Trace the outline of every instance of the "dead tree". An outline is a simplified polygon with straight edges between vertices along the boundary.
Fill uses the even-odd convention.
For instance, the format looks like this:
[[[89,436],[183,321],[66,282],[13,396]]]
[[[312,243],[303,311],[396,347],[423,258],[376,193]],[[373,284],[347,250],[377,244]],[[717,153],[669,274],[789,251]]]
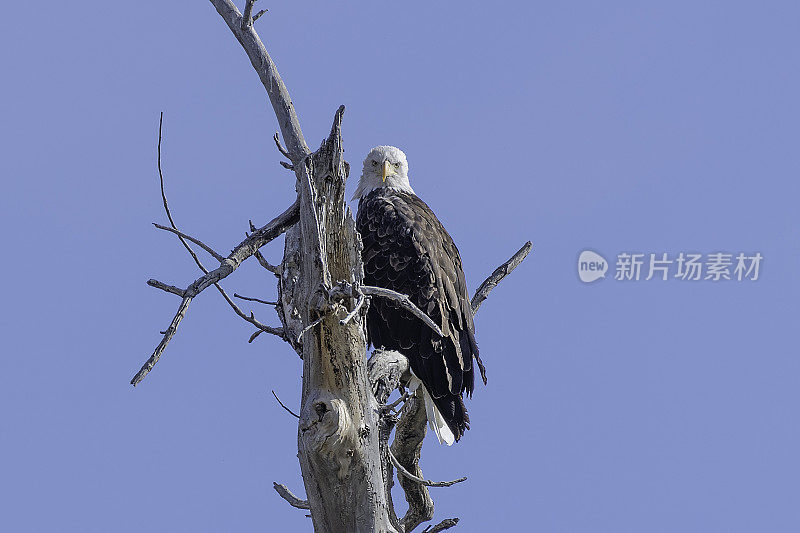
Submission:
[[[264,332],[279,336],[289,344],[303,360],[302,397],[298,425],[298,452],[307,500],[296,497],[284,486],[276,483],[275,490],[294,507],[310,510],[315,532],[409,532],[433,516],[433,502],[427,490],[431,486],[448,486],[466,479],[442,482],[424,480],[419,464],[422,442],[426,432],[426,417],[421,398],[405,394],[387,406],[388,396],[408,379],[409,362],[402,354],[378,350],[366,361],[365,317],[370,298],[393,298],[435,329],[439,328],[405,296],[381,288],[364,286],[360,238],[343,194],[350,167],[343,158],[342,139],[343,106],[336,111],[329,136],[314,153],[308,148],[288,92],[252,23],[265,11],[253,15],[254,0],[247,0],[243,15],[230,0],[210,0],[242,46],[263,83],[279,123],[285,148],[276,132],[274,140],[279,151],[287,160],[280,163],[296,175],[297,200],[271,222],[258,228],[250,224],[250,234],[225,257],[201,241],[178,229],[168,207],[161,168],[161,123],[159,127],[158,159],[163,203],[170,225],[156,227],[176,234],[204,274],[183,289],[151,279],[147,284],[178,296],[182,300],[158,347],[130,382],[135,386],[152,370],[186,314],[192,300],[213,284],[236,313],[256,328],[249,341]],[[252,256],[277,278],[278,299],[274,302],[282,327],[270,327],[242,310],[218,283]],[[501,266],[481,285],[472,300],[474,313],[497,283],[523,260],[532,246],[527,242],[512,258]],[[403,519],[396,517],[390,493],[395,467],[410,507]],[[258,249],[285,233],[284,256],[280,265],[269,265]],[[207,270],[190,245],[197,245],[213,257],[219,266]],[[457,519],[448,519],[424,531],[431,533],[455,526]],[[396,434],[392,445],[388,444],[393,428]],[[255,300],[235,294],[235,298]]]

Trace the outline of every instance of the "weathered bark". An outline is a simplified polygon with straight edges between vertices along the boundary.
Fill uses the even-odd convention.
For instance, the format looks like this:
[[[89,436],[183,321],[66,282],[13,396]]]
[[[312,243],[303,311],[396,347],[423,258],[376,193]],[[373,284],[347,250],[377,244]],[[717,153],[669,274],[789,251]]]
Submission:
[[[372,391],[379,405],[385,406],[391,393],[410,378],[409,365],[408,359],[398,352],[376,349],[368,361],[368,374]],[[389,515],[391,523],[401,532],[411,530],[405,530],[396,516],[391,495],[391,490],[394,484],[393,467],[388,454],[388,442],[391,434],[398,420],[396,415],[386,407],[381,407],[379,423],[379,447],[384,488],[389,508]]]
[[[299,336],[303,359],[303,381],[298,440],[299,458],[315,532],[396,532],[390,522],[387,499],[384,491],[378,440],[378,406],[367,380],[363,313],[343,325],[340,321],[355,303],[355,298],[343,298],[344,305],[330,295],[335,285],[358,286],[362,281],[361,245],[352,215],[345,203],[344,190],[348,169],[344,161],[341,140],[342,107],[336,114],[331,134],[319,150],[295,166],[300,193],[299,258],[294,242],[287,242],[287,258],[298,266],[296,275],[281,276],[281,296],[285,313],[299,317],[304,327]]]
[[[391,451],[397,459],[409,472],[418,477],[424,477],[419,464],[423,441],[427,431],[427,418],[424,406],[424,401],[418,389],[417,394],[407,400],[403,407],[395,433],[395,438],[391,447]],[[397,477],[404,492],[409,508],[401,522],[404,532],[410,532],[420,524],[433,518],[434,512],[434,503],[426,486],[401,476]]]

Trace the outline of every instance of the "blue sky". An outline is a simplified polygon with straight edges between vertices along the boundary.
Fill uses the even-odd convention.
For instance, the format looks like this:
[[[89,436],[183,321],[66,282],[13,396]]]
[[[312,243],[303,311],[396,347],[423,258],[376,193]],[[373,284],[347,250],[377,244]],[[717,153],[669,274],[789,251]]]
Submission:
[[[800,214],[797,159],[800,81],[796,2],[567,2],[563,3],[278,2],[256,23],[292,94],[309,145],[318,147],[339,104],[345,104],[345,154],[355,169],[371,146],[390,143],[406,150],[413,187],[436,211],[459,245],[472,289],[526,240],[534,241],[533,253],[491,296],[476,317],[478,340],[490,380],[469,403],[473,429],[452,449],[427,442],[422,467],[430,479],[470,476],[468,483],[433,491],[438,519],[459,516],[462,531],[632,532],[791,532],[800,530],[797,330]],[[208,2],[88,2],[81,7],[48,0],[0,21],[4,82],[0,88],[0,173],[3,179],[0,213],[4,239],[0,409],[0,528],[9,531],[309,531],[311,522],[272,492],[273,480],[303,494],[296,454],[296,423],[271,399],[271,388],[291,407],[299,403],[301,364],[289,347],[264,335],[248,346],[249,329],[213,290],[199,296],[156,370],[135,390],[127,382],[160,339],[178,299],[145,286],[148,277],[183,286],[198,276],[195,266],[176,240],[149,225],[163,220],[155,162],[158,113],[165,111],[163,172],[178,226],[224,252],[241,240],[249,219],[263,224],[293,201],[293,175],[281,168],[271,138],[277,126],[261,85],[238,44]],[[764,259],[756,282],[578,280],[575,261],[583,249],[595,250],[613,262],[618,253],[760,252]],[[229,290],[269,299],[275,294],[274,281],[249,263],[224,283]],[[278,323],[270,309],[254,308],[263,322]],[[274,242],[264,253],[277,261],[282,245]]]

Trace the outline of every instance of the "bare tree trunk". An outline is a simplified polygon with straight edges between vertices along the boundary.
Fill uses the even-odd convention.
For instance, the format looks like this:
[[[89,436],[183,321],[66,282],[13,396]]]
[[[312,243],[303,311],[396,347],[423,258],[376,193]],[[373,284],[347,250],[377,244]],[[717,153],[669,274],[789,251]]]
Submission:
[[[300,260],[298,282],[282,289],[282,299],[289,295],[307,329],[302,333],[303,383],[298,439],[299,460],[316,532],[345,532],[397,531],[390,525],[386,496],[383,486],[378,440],[378,416],[377,403],[368,386],[365,355],[366,347],[362,317],[358,315],[343,325],[339,322],[351,311],[332,298],[333,287],[357,287],[362,282],[363,270],[360,254],[361,244],[352,216],[345,203],[344,191],[348,168],[343,159],[340,131],[343,107],[337,111],[331,133],[320,149],[296,167],[300,191]],[[355,305],[356,297],[343,299]],[[286,251],[296,257],[291,248]]]

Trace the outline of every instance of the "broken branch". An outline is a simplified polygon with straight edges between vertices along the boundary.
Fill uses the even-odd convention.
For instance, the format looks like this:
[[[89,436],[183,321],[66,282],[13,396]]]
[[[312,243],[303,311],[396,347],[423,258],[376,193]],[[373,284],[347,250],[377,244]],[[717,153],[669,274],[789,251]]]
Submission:
[[[135,386],[150,372],[157,362],[167,345],[174,335],[180,323],[185,316],[188,306],[193,297],[184,296],[178,309],[169,326],[165,331],[162,339],[152,354],[130,382]]]
[[[438,524],[434,526],[429,526],[424,529],[421,533],[438,533],[447,529],[449,529],[457,525],[460,519],[457,518],[450,518],[444,520]]]
[[[274,140],[277,147],[277,148],[282,155],[291,161],[291,157],[289,153],[283,146],[280,140],[279,134],[280,133],[276,132],[273,137]]]
[[[314,327],[320,324],[324,318],[324,315],[323,315],[319,317],[319,318],[315,320],[303,329],[299,334],[296,341],[298,344],[301,343],[303,335]]]
[[[471,300],[471,306],[474,315],[477,311],[493,289],[524,260],[532,248],[532,243],[529,241],[507,261],[500,266],[481,284]]]
[[[148,285],[176,295],[182,297],[184,296],[184,290],[174,286],[166,284],[154,279],[147,280]]]
[[[268,12],[268,9],[261,9],[257,14],[252,17],[252,23],[254,23],[263,15],[267,12]]]
[[[273,302],[255,298],[243,296],[236,293],[234,293],[234,297],[237,298],[248,301],[251,301],[268,305],[277,305],[277,302]]]
[[[156,228],[170,232],[175,234],[182,238],[194,243],[198,245],[206,251],[222,264],[225,258],[212,249],[212,248],[201,241],[189,235],[184,233],[173,227],[169,227],[154,223],[153,224]]]
[[[277,493],[292,506],[296,508],[306,510],[310,510],[310,506],[308,500],[303,500],[294,495],[285,485],[276,483],[274,481],[273,486]]]

